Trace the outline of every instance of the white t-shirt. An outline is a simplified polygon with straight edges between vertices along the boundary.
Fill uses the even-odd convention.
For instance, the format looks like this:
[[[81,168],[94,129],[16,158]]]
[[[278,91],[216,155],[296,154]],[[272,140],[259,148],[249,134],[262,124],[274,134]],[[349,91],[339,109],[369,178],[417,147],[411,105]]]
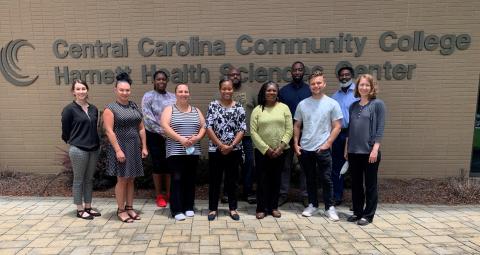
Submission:
[[[302,122],[302,132],[300,144],[303,150],[310,151],[316,151],[321,145],[325,143],[330,135],[332,128],[332,122],[343,118],[342,112],[338,102],[324,94],[320,99],[314,99],[313,97],[309,97],[303,100],[298,104],[294,117],[295,120]]]

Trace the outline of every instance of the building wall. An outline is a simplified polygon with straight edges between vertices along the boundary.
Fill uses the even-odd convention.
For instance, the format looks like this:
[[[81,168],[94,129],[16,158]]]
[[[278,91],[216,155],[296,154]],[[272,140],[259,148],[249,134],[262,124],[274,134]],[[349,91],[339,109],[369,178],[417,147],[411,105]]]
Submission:
[[[39,78],[30,86],[14,86],[0,74],[0,169],[54,174],[62,169],[58,162],[60,150],[68,147],[60,140],[60,115],[62,108],[72,100],[70,86],[55,81],[55,66],[62,70],[67,66],[69,70],[112,69],[129,66],[134,81],[132,99],[139,104],[143,94],[152,88],[151,79],[142,82],[142,65],[155,65],[170,71],[186,64],[199,65],[209,70],[209,82],[191,83],[192,102],[204,110],[216,91],[220,75],[219,68],[224,63],[247,67],[252,63],[256,67],[288,67],[296,60],[302,60],[308,67],[321,65],[327,77],[327,94],[332,94],[337,87],[335,68],[340,61],[348,61],[354,65],[384,65],[387,61],[393,64],[414,65],[409,78],[387,80],[383,72],[379,81],[381,91],[379,95],[388,107],[387,125],[382,146],[383,157],[380,176],[385,177],[437,177],[457,175],[460,169],[469,169],[479,80],[480,38],[480,2],[435,0],[419,1],[406,0],[394,1],[314,1],[300,0],[293,3],[273,0],[269,1],[130,1],[117,0],[93,1],[49,1],[45,0],[19,1],[0,0],[0,45],[5,48],[8,42],[18,39],[28,40],[36,49],[25,46],[18,50],[19,73]],[[235,48],[236,40],[243,34],[250,35],[253,39],[338,38],[340,33],[367,39],[361,55],[354,46],[350,53],[343,44],[343,52],[288,54],[240,54]],[[380,35],[388,31],[394,31],[399,37],[405,35],[414,37],[414,31],[423,31],[426,35],[469,34],[472,42],[467,49],[457,49],[449,55],[441,54],[440,49],[416,51],[383,51],[379,46]],[[189,41],[193,35],[210,42],[218,40],[225,42],[225,54],[217,56],[178,56],[174,50],[173,56],[141,56],[137,43],[146,36],[156,42]],[[69,43],[121,42],[126,37],[128,42],[128,57],[55,58],[52,46],[55,40],[62,39]],[[90,101],[100,108],[114,100],[113,84],[91,84]],[[259,81],[244,83],[249,86],[259,86]],[[174,83],[170,81],[169,90],[173,90]],[[244,47],[254,43],[243,42]],[[388,46],[394,40],[387,39]]]

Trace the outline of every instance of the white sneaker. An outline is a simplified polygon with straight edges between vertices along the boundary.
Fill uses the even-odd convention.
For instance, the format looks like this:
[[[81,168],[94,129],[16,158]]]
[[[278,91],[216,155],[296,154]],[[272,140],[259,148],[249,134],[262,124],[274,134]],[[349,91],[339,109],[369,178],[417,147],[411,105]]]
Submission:
[[[176,214],[174,218],[178,221],[182,221],[186,219],[186,216],[182,213],[178,213],[180,214]]]
[[[310,203],[308,207],[306,207],[302,213],[302,215],[306,217],[310,217],[316,213],[318,212],[318,208],[313,206],[314,205]]]
[[[325,211],[325,215],[332,221],[337,222],[335,221],[339,221],[339,218],[337,214],[336,210],[334,206],[330,206],[328,210]]]
[[[194,215],[194,211],[190,210],[189,210],[185,212],[185,215],[188,217],[194,217],[195,213]]]

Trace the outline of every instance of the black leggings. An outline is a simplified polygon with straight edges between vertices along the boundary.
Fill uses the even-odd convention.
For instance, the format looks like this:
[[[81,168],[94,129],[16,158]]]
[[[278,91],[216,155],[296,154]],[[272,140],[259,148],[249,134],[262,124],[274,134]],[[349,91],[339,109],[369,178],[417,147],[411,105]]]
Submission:
[[[199,156],[189,155],[181,155],[177,156],[170,156],[167,160],[169,169],[172,171],[171,183],[170,194],[171,192],[170,201],[170,206],[172,217],[180,213],[184,213],[189,210],[193,211],[195,195],[196,167],[197,167]]]

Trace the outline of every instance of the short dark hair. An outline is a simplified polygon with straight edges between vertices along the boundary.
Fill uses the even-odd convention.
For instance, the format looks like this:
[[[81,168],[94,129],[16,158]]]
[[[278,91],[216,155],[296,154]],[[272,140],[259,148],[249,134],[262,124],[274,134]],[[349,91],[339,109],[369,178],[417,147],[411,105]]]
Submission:
[[[341,71],[346,69],[349,70],[353,78],[354,77],[355,77],[354,69],[350,66],[344,66],[340,68],[337,71],[337,77],[339,77],[341,72]]]
[[[128,73],[123,72],[119,74],[116,77],[116,82],[115,86],[117,86],[119,82],[126,82],[130,85],[132,85],[132,81]]]
[[[74,79],[71,85],[71,91],[74,91],[75,85],[75,84],[79,83],[85,86],[88,92],[89,88],[89,87],[85,81],[78,79]]]
[[[218,88],[221,89],[223,83],[226,82],[232,82],[227,76],[223,76],[225,77],[222,77],[222,80],[221,78],[218,84]]]
[[[155,72],[153,76],[154,81],[155,80],[157,75],[159,74],[163,74],[166,78],[168,82],[169,78],[166,72],[161,70],[159,70]]]
[[[257,99],[258,104],[262,106],[262,112],[263,110],[266,102],[265,97],[267,88],[269,85],[273,85],[277,88],[277,94],[279,90],[279,85],[276,83],[272,81],[268,81],[263,84],[262,85],[259,91]],[[278,102],[278,98],[277,96],[277,100]]]
[[[305,66],[303,62],[299,61],[295,61],[292,65],[291,68],[292,66],[292,70],[294,65],[299,64],[301,64],[304,69],[305,67]]]

